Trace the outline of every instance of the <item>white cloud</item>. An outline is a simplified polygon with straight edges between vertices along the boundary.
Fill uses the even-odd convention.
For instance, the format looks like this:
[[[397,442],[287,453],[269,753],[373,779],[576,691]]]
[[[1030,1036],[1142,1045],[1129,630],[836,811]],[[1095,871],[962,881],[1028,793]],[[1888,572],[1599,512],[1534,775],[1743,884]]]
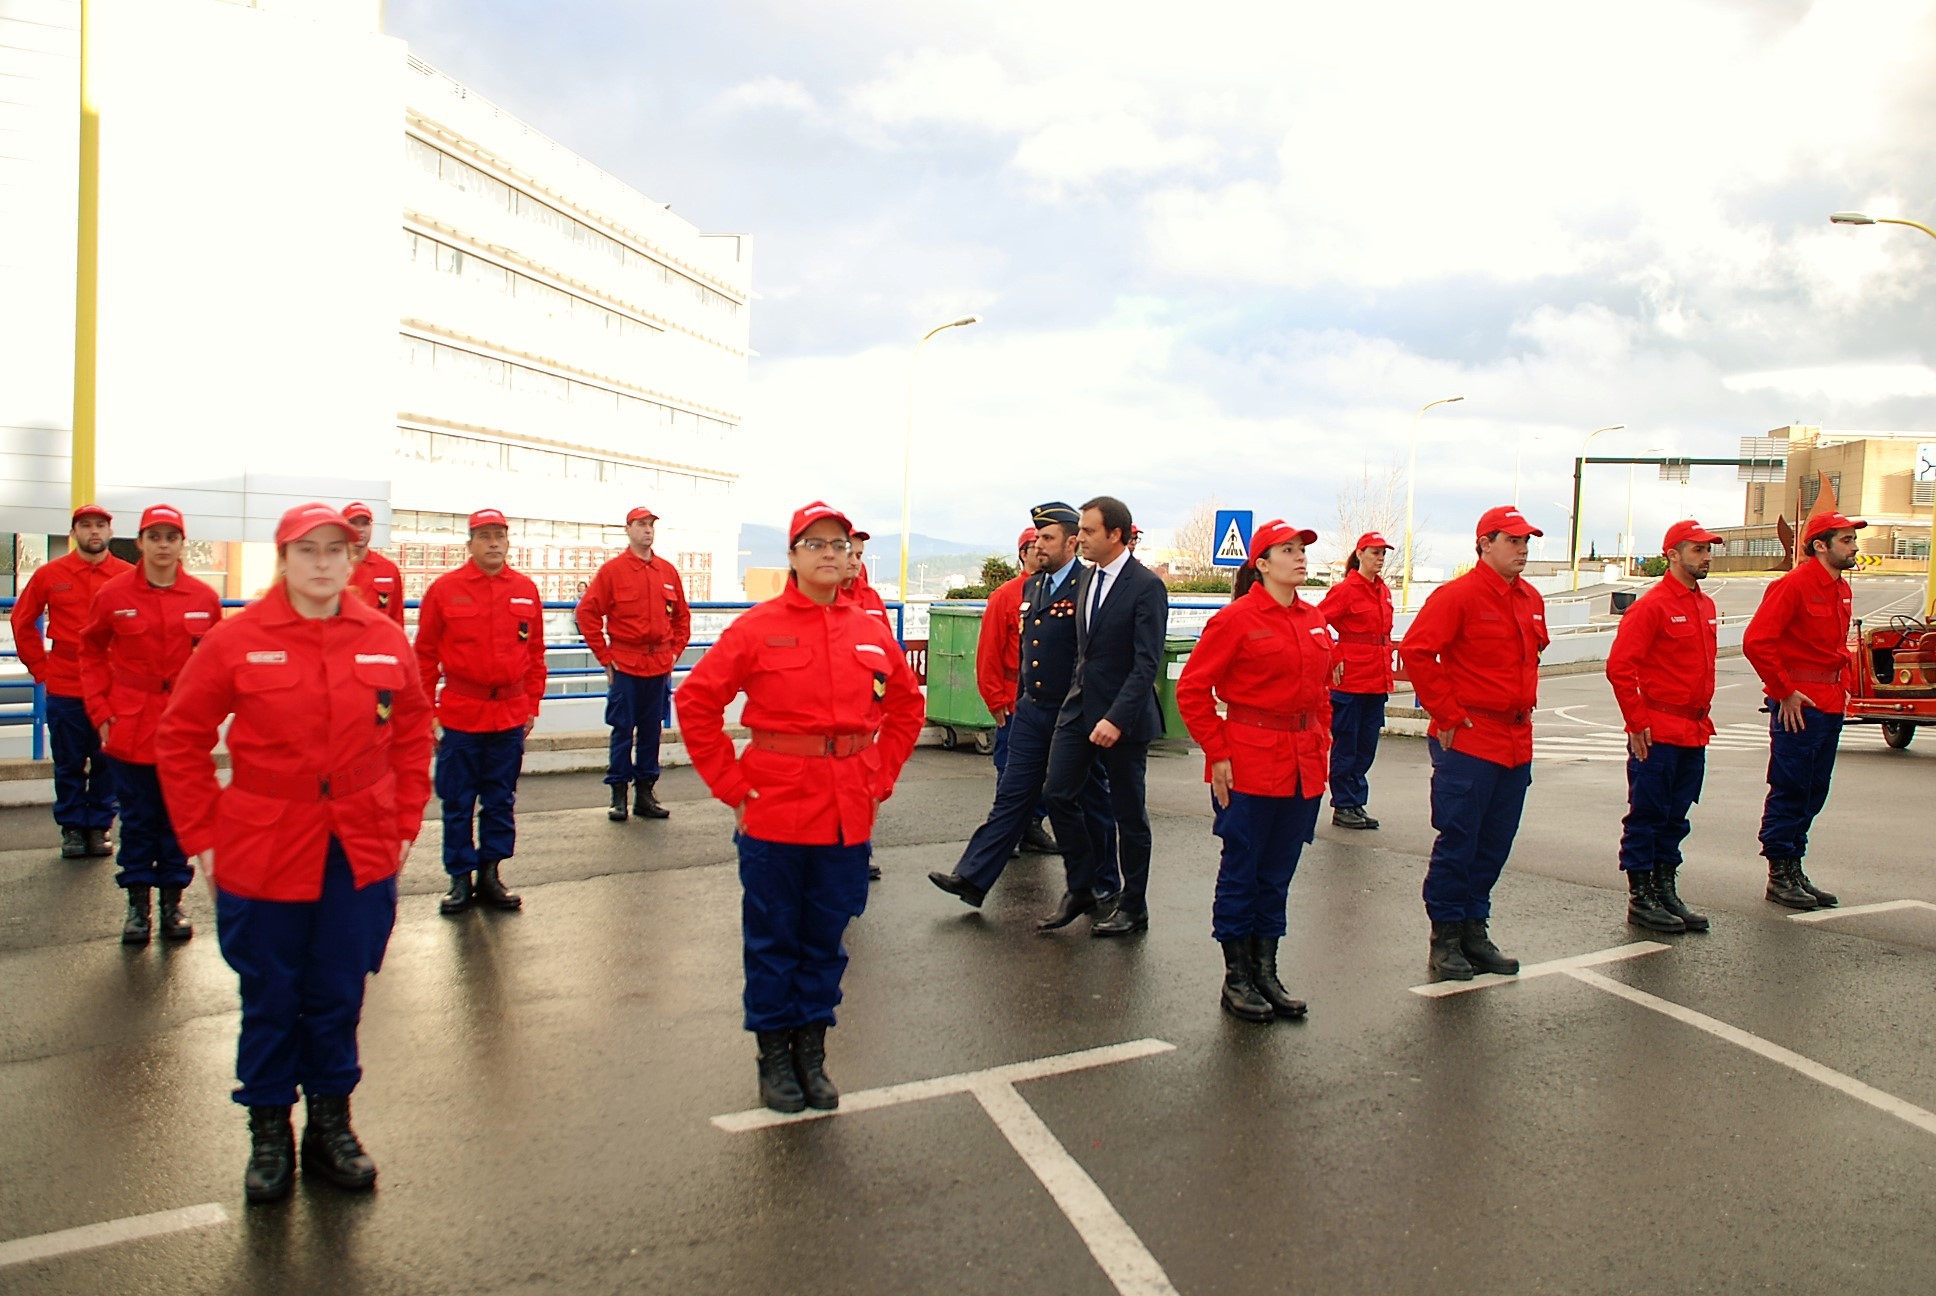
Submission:
[[[778,109],[809,114],[818,108],[817,101],[804,85],[796,81],[769,75],[733,87],[722,93],[715,102],[718,109],[729,112]]]
[[[1936,371],[1921,363],[1865,364],[1858,363],[1735,374],[1723,380],[1729,390],[1738,392],[1771,391],[1787,396],[1821,397],[1838,402],[1872,403],[1895,397],[1924,397],[1936,395]]]

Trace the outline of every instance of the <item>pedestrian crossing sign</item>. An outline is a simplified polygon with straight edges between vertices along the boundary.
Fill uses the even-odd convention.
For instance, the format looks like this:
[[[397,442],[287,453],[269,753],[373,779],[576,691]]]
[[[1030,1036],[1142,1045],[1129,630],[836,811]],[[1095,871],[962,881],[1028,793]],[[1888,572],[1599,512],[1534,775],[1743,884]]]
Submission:
[[[1215,513],[1214,530],[1216,546],[1213,556],[1213,565],[1219,567],[1239,567],[1246,561],[1253,527],[1253,511],[1220,510]]]

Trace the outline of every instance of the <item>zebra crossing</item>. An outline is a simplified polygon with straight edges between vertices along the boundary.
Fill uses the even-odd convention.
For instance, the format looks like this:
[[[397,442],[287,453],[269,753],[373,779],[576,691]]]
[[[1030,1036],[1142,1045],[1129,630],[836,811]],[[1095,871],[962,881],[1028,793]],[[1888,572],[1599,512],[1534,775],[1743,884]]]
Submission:
[[[1626,734],[1618,728],[1584,728],[1558,733],[1535,733],[1534,760],[1585,762],[1624,762],[1627,754]],[[1749,752],[1767,754],[1769,738],[1766,720],[1719,726],[1708,747],[1711,752]],[[1839,744],[1842,750],[1864,747],[1883,748],[1885,744],[1879,726],[1861,724],[1845,726]]]

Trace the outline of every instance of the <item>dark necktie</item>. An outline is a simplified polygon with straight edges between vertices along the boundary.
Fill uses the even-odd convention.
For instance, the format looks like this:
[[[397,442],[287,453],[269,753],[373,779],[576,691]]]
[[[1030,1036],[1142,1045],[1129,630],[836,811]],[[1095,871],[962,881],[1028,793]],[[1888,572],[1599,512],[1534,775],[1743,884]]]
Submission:
[[[1095,574],[1095,586],[1089,613],[1088,623],[1092,628],[1102,600],[1103,585],[1107,574],[1102,568],[1098,567]]]

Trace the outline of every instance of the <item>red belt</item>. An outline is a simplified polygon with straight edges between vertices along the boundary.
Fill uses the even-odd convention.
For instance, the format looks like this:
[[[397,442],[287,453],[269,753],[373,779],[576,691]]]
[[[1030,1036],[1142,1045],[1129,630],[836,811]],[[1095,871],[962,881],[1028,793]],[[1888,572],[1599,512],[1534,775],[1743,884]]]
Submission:
[[[1487,719],[1514,727],[1531,725],[1531,709],[1505,711],[1466,705],[1464,709],[1469,716]]]
[[[1277,712],[1240,703],[1226,703],[1226,719],[1231,722],[1284,732],[1304,731],[1312,727],[1315,717],[1312,712]]]
[[[1374,634],[1366,632],[1337,631],[1337,635],[1339,643],[1360,644],[1378,646],[1388,646],[1390,642],[1390,636],[1386,634]]]
[[[1838,684],[1843,681],[1843,672],[1839,670],[1834,671],[1814,670],[1797,668],[1786,671],[1790,678],[1797,681]]]
[[[1705,721],[1709,716],[1711,708],[1707,706],[1695,707],[1672,704],[1645,699],[1646,706],[1651,710],[1674,716],[1698,723]]]
[[[818,757],[850,757],[874,745],[875,735],[871,733],[857,733],[826,735],[782,733],[766,731],[756,731],[752,733],[751,746],[759,750],[783,754]]]
[[[485,701],[496,701],[513,699],[524,700],[528,696],[524,681],[492,686],[478,685],[446,676],[442,691]]]
[[[391,769],[388,752],[373,755],[356,765],[324,775],[282,775],[242,768],[234,768],[230,786],[254,794],[299,802],[311,802],[342,798],[377,784]]]

